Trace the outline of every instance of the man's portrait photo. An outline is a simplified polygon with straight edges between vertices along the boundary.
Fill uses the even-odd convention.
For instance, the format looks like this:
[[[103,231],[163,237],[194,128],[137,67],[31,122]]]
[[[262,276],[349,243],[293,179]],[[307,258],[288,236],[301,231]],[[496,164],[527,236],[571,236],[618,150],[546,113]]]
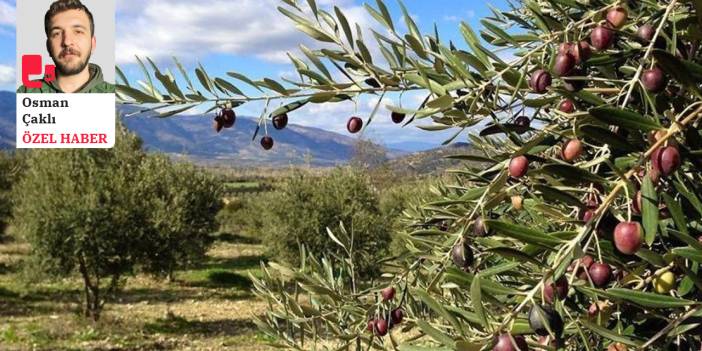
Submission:
[[[87,6],[79,0],[56,0],[51,3],[44,17],[45,49],[51,60],[42,60],[38,52],[31,52],[30,48],[20,43],[20,36],[18,32],[18,66],[22,85],[18,88],[17,93],[114,93],[114,84],[109,83],[108,79],[114,82],[114,52],[103,56],[102,65],[110,69],[110,77],[106,77],[102,68],[94,58],[98,47],[96,37],[96,18]],[[114,44],[112,35],[108,44],[106,50],[113,50]],[[34,40],[28,36],[22,36],[21,41]],[[31,82],[27,77],[33,75]],[[101,6],[98,0],[95,5]],[[36,74],[42,78],[37,79]]]

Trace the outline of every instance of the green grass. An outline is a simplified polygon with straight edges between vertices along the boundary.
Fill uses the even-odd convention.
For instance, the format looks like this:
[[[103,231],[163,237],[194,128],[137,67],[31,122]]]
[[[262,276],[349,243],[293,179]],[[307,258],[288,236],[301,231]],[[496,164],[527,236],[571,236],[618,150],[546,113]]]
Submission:
[[[236,240],[215,241],[205,260],[194,267],[176,272],[175,281],[170,283],[142,275],[129,277],[123,289],[106,304],[101,319],[97,322],[84,318],[81,313],[82,284],[77,275],[64,279],[23,283],[20,262],[28,250],[0,243],[0,261],[7,269],[0,272],[0,350],[106,350],[111,349],[126,350],[212,350],[225,348],[240,350],[270,350],[267,344],[273,341],[256,330],[252,317],[263,313],[267,306],[252,295],[249,273],[260,277],[261,246]]]
[[[225,188],[229,190],[250,189],[255,189],[260,187],[260,183],[258,182],[230,182],[224,184]]]

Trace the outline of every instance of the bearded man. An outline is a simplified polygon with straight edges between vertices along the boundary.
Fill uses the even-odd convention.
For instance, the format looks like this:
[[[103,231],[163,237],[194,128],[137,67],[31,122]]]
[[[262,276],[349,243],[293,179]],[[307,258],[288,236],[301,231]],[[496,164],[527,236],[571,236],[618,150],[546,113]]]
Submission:
[[[95,27],[92,13],[88,9],[80,0],[58,0],[52,3],[44,18],[45,31],[47,38],[46,44],[47,49],[55,64],[55,79],[49,80],[45,78],[41,80],[42,84],[41,88],[28,88],[23,85],[18,89],[17,93],[114,93],[114,86],[104,81],[101,68],[97,65],[89,62],[91,55],[96,48]]]

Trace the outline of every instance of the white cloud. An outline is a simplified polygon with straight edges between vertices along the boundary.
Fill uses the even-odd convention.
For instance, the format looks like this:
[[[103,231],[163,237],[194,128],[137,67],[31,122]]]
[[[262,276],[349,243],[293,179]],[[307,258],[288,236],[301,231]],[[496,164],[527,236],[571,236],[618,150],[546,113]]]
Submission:
[[[281,3],[276,0],[217,0],[208,2],[204,7],[203,3],[186,0],[154,0],[146,2],[134,0],[124,0],[118,5],[117,50],[117,64],[134,62],[134,55],[141,55],[159,59],[175,55],[185,60],[200,58],[212,53],[220,53],[236,55],[252,55],[266,61],[280,63],[289,63],[286,52],[297,50],[298,45],[302,43],[314,49],[320,46],[295,27],[294,22],[280,13],[277,8]],[[332,1],[342,9],[352,23],[358,22],[365,29],[369,26],[368,16],[361,6],[353,6],[351,0]],[[320,6],[324,6],[332,0],[318,1]]]
[[[15,6],[12,5],[4,1],[0,1],[0,25],[4,25],[15,26],[16,16]]]
[[[16,81],[15,70],[14,66],[12,66],[0,64],[0,85],[12,84]]]
[[[466,11],[465,16],[455,15],[445,15],[443,18],[444,21],[453,22],[459,22],[465,20],[474,18],[476,14],[474,10],[470,10]]]

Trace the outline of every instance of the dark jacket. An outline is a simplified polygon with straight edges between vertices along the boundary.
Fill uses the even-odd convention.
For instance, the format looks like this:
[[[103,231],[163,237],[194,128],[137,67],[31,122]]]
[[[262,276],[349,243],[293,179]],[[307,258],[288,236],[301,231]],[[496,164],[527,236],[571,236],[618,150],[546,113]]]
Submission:
[[[75,93],[114,93],[115,91],[114,85],[104,81],[101,69],[98,65],[90,63],[89,68],[90,78],[88,82]],[[64,93],[58,86],[56,80],[48,82],[41,78],[42,85],[41,88],[28,88],[23,85],[17,89],[17,93]]]

